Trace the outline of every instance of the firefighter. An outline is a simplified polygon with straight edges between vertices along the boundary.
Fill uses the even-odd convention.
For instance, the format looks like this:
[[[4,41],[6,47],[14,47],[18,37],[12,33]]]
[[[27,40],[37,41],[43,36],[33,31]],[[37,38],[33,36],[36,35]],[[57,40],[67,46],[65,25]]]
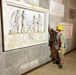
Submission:
[[[56,33],[57,33],[55,41],[55,49],[57,50],[56,59],[54,62],[54,63],[58,61],[59,62],[58,66],[60,70],[61,69],[63,68],[64,58],[65,49],[64,42],[64,38],[65,40],[62,30],[63,32],[63,28],[61,24],[59,24],[56,28]]]

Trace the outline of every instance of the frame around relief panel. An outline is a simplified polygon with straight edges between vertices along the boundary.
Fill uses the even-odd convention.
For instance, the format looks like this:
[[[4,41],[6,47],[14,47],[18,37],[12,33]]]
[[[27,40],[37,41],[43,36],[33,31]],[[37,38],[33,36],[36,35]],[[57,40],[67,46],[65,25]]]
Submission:
[[[26,47],[40,44],[45,43],[49,42],[48,41],[48,14],[49,16],[48,10],[38,7],[32,6],[34,5],[28,5],[27,3],[27,5],[19,3],[20,2],[15,2],[6,1],[2,2],[2,12],[3,16],[2,17],[3,19],[2,26],[3,24],[2,29],[3,37],[2,35],[3,41],[3,51],[16,50],[16,49]],[[35,30],[36,28],[36,33],[35,31],[31,31],[22,33],[20,32],[20,28],[19,30],[19,34],[16,30],[19,29],[17,27],[19,27],[23,24],[19,25],[21,23],[18,23],[23,20],[21,19],[19,19],[19,17],[15,16],[16,18],[17,19],[13,18],[15,19],[13,24],[12,22],[11,21],[13,20],[10,20],[10,15],[12,10],[13,12],[14,8],[16,10],[18,8],[22,14],[22,11],[26,11],[25,10],[29,11],[30,14],[27,13],[28,16],[31,17],[28,15],[32,15],[33,14],[34,15],[38,15],[39,14],[43,15],[43,20],[42,18],[43,22],[43,27],[41,27],[45,29],[39,32],[37,32],[37,27],[34,26]],[[11,26],[12,24],[18,25],[13,29],[15,29],[14,32],[11,32]],[[14,24],[17,23],[19,24]],[[9,14],[8,12],[9,10]],[[20,14],[18,15],[20,16]],[[19,20],[18,22],[18,18]],[[31,24],[30,26],[32,26]],[[17,14],[17,11],[16,12]]]

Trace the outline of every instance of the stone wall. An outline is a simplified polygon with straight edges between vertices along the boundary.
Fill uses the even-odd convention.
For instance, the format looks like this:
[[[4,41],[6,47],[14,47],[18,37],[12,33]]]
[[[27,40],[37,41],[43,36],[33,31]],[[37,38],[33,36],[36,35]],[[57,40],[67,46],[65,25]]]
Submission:
[[[19,75],[32,69],[45,63],[51,60],[50,55],[50,51],[48,45],[48,43],[44,44],[37,45],[29,47],[16,50],[5,52],[3,52],[2,47],[2,26],[1,19],[2,21],[1,16],[1,5],[0,7],[0,75]],[[65,14],[64,18],[57,17],[52,15],[50,15],[51,17],[49,21],[52,21],[56,23],[57,24],[61,22],[72,22],[74,24],[73,37],[68,39],[68,47],[66,52],[70,51],[76,47],[75,44],[76,46],[76,33],[75,35],[76,28],[75,30],[76,26],[76,19],[74,19],[72,20],[67,17],[68,11],[69,6],[70,6],[75,9],[76,9],[76,1],[74,0],[62,0],[64,1],[60,0],[54,0],[60,3],[63,3],[65,6]],[[49,9],[49,2],[51,1],[47,0],[39,0],[39,6],[45,8]],[[29,3],[33,1],[31,0],[22,0],[26,2],[29,1]],[[35,4],[38,6],[38,3]]]

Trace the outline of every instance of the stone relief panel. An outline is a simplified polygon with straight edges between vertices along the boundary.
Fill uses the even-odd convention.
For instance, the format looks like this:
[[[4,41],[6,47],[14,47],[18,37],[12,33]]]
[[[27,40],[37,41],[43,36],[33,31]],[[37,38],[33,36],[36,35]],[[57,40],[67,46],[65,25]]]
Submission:
[[[76,10],[71,8],[69,8],[68,15],[69,18],[74,19],[76,18]]]
[[[56,16],[60,17],[64,17],[64,5],[55,1],[50,1],[50,14]]]
[[[7,2],[3,2],[3,24],[4,40],[4,50],[6,51],[15,49],[20,48],[26,47],[39,44],[46,43],[48,42],[48,12],[45,10],[39,8],[41,7],[37,7],[35,8],[29,5],[30,6],[25,6],[21,4],[17,3],[19,2],[15,3],[9,1],[5,1]]]

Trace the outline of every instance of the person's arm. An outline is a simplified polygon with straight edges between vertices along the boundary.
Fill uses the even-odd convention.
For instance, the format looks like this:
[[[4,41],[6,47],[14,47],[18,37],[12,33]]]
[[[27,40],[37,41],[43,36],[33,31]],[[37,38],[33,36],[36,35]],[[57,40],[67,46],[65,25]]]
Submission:
[[[51,35],[51,29],[49,25],[48,30]]]
[[[51,34],[55,32],[54,29],[52,29],[49,25],[48,30],[50,34]]]

